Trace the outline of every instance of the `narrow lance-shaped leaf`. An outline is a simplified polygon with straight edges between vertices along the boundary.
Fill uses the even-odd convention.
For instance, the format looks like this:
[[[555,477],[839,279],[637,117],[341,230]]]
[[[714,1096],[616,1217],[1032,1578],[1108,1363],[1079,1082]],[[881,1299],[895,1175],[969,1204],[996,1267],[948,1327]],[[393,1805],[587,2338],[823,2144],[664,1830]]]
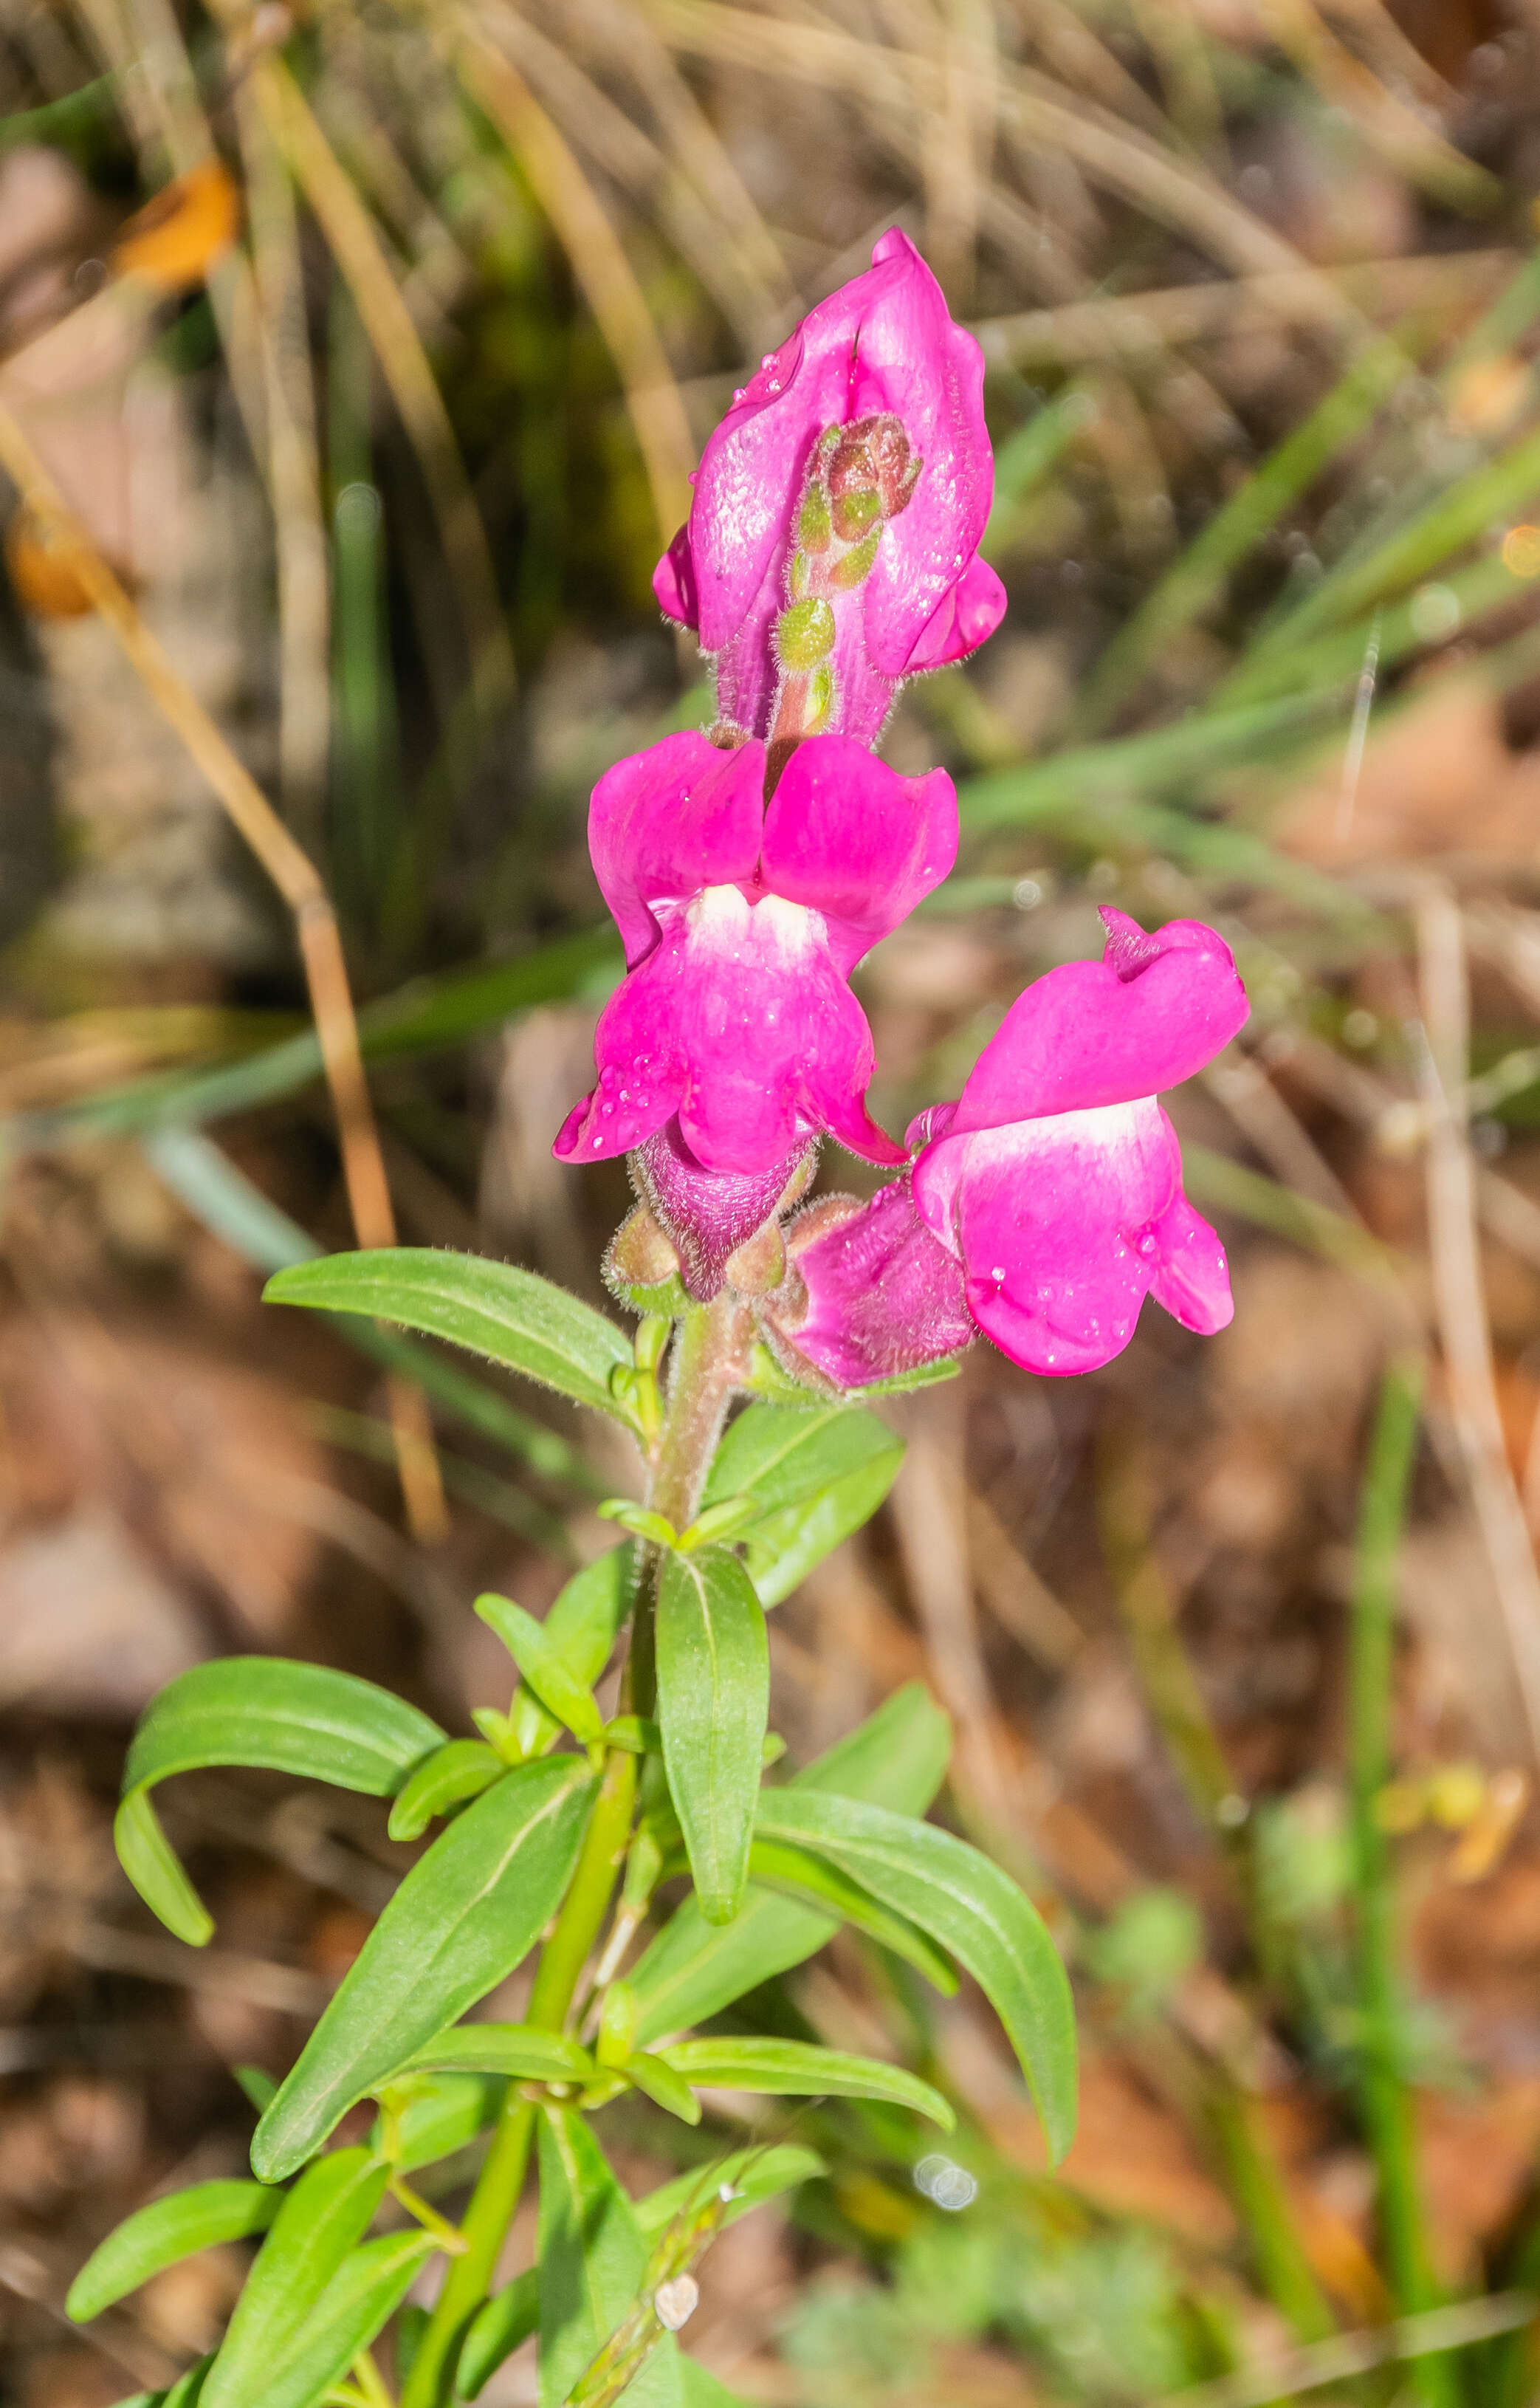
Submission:
[[[309,2156],[355,2100],[377,2089],[426,2041],[504,1979],[522,1958],[559,1903],[576,1863],[594,1781],[585,1764],[563,1756],[519,1767],[488,1790],[441,1833],[398,1887],[259,2126],[252,2144],[252,2167],[264,2179],[278,2179]]]
[[[727,1923],[738,1910],[744,1891],[768,1710],[768,1649],[762,1609],[745,1569],[726,1548],[705,1546],[690,1555],[666,1555],[659,1584],[656,1634],[658,1715],[670,1793],[680,1823],[702,1910],[708,1923]]]
[[[620,1327],[563,1289],[526,1270],[478,1257],[425,1248],[391,1248],[344,1254],[293,1266],[277,1273],[264,1289],[264,1300],[364,1315],[435,1337],[482,1354],[588,1406],[627,1419],[610,1385],[612,1371],[632,1366],[632,1346]]]
[[[844,2096],[876,2099],[911,2107],[946,2129],[952,2129],[956,2115],[939,2092],[904,2069],[878,2060],[798,2042],[771,2038],[707,2038],[679,2042],[660,2052],[663,2061],[690,2083],[766,2095]]]
[[[747,1534],[746,1564],[763,1606],[779,1603],[812,1568],[875,1512],[891,1486],[903,1458],[904,1443],[875,1413],[844,1406],[808,1409],[760,1402],[748,1407],[729,1427],[714,1461],[705,1500],[709,1505],[744,1494],[757,1501],[761,1513]]]
[[[485,1741],[449,1740],[431,1753],[408,1777],[396,1799],[388,1824],[389,1838],[408,1842],[420,1837],[431,1822],[482,1792],[508,1768],[503,1758]]]
[[[224,2339],[204,2387],[203,2408],[250,2408],[258,2398],[265,2401],[267,2378],[288,2354],[303,2327],[320,2305],[343,2263],[363,2238],[386,2191],[388,2169],[368,2151],[355,2147],[335,2152],[309,2168],[286,2196],[234,2311]]]
[[[585,2120],[573,2110],[552,2108],[540,2115],[538,2259],[540,2270],[539,2408],[563,2408],[569,2394],[634,2303],[647,2266],[647,2251],[630,2205]],[[626,2394],[628,2408],[680,2408],[678,2353],[671,2336],[664,2334]]]
[[[455,2027],[440,2032],[414,2052],[402,2070],[443,2068],[481,2071],[516,2078],[549,2081],[583,2080],[592,2077],[596,2068],[590,2052],[574,2040],[524,2024],[490,2022]]]
[[[152,2200],[128,2217],[99,2245],[73,2281],[65,2303],[66,2313],[74,2321],[87,2321],[165,2268],[207,2247],[265,2232],[276,2217],[285,2199],[283,2192],[251,2181],[214,2180]]]
[[[773,1894],[750,1882],[739,1916],[725,1927],[707,1926],[696,1899],[687,1898],[646,1950],[630,1975],[638,2008],[636,2038],[640,2045],[703,2021],[752,1987],[816,1953],[838,1929],[839,1914]],[[950,1752],[951,1724],[920,1684],[909,1684],[891,1697],[868,1720],[792,1778],[791,1791],[812,1788],[860,1797],[904,1813],[923,1813],[940,1785]]]
[[[288,2351],[264,2372],[259,2391],[246,2394],[246,2408],[317,2408],[400,2305],[426,2260],[441,2245],[433,2235],[420,2230],[406,2230],[372,2239],[354,2251],[336,2272],[321,2301],[293,2339]]]
[[[241,1656],[197,1666],[168,1683],[141,1719],[129,1748],[115,1836],[124,1869],[157,1914],[189,1944],[204,1944],[213,1928],[155,1816],[148,1793],[159,1782],[177,1773],[214,1766],[235,1765],[286,1771],[372,1795],[393,1796],[418,1761],[441,1743],[445,1735],[432,1719],[382,1687],[351,1674],[280,1658]]]
[[[492,1628],[508,1651],[522,1676],[547,1709],[587,1747],[603,1743],[604,1722],[589,1684],[578,1675],[559,1643],[551,1639],[544,1626],[513,1600],[491,1592],[475,1599],[474,1612]]]
[[[545,1618],[542,1630],[578,1679],[592,1685],[603,1672],[635,1597],[638,1550],[629,1541],[597,1558],[567,1582]],[[561,1726],[530,1688],[522,1687],[513,1700],[508,1719],[512,1739],[526,1756],[537,1754],[559,1735]]]
[[[762,1796],[758,1824],[767,1838],[786,1839],[823,1855],[881,1900],[931,1934],[978,1981],[1004,2025],[1020,2059],[1056,2161],[1073,2138],[1076,2109],[1076,2040],[1072,1999],[1063,1965],[1037,1913],[1008,1877],[979,1852],[947,1831],[851,1799],[790,1788]]]

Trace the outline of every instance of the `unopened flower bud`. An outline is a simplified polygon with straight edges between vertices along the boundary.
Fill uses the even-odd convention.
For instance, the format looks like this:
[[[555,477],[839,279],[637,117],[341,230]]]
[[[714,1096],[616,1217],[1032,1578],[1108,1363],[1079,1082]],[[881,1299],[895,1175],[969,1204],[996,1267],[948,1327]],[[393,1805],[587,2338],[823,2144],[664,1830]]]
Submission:
[[[827,550],[832,539],[833,530],[829,499],[821,484],[815,480],[809,482],[799,510],[796,532],[798,544],[806,552],[817,554]]]
[[[833,609],[827,601],[819,597],[793,602],[777,619],[776,633],[777,651],[783,667],[793,672],[812,670],[825,661],[834,647],[836,629]]]
[[[864,583],[874,566],[883,531],[879,524],[862,541],[856,544],[834,564],[830,576],[830,582],[839,591],[851,591]]]
[[[611,1240],[604,1259],[603,1275],[609,1289],[621,1301],[642,1309],[679,1286],[680,1258],[655,1215],[642,1203],[630,1213]]]
[[[804,1144],[760,1175],[707,1171],[690,1153],[675,1125],[651,1137],[632,1157],[635,1174],[657,1220],[677,1251],[684,1286],[694,1300],[707,1302],[719,1294],[740,1257],[753,1291],[771,1283],[781,1238],[774,1225],[779,1211],[796,1202],[810,1175],[815,1151]],[[754,1254],[752,1245],[763,1234],[772,1243],[763,1258]]]
[[[848,1390],[942,1361],[970,1346],[976,1333],[968,1312],[960,1266],[924,1226],[914,1209],[906,1177],[883,1189],[865,1207],[849,1197],[824,1198],[794,1222],[788,1235],[789,1260],[797,1276],[761,1306],[762,1325],[783,1367],[793,1374],[809,1366],[816,1381]]]

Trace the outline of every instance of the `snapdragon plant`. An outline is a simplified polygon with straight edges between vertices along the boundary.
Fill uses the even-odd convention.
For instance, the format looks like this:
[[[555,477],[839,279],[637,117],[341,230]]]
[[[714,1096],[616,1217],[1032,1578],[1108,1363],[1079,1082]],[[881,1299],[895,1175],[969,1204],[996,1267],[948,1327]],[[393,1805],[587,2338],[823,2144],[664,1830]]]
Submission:
[[[156,1785],[204,1765],[264,1766],[389,1799],[389,1834],[425,1842],[281,2084],[253,2076],[252,2180],[212,2182],[151,2201],[102,2243],[73,2286],[70,2313],[88,2317],[194,2248],[262,2236],[221,2346],[160,2398],[166,2408],[438,2408],[474,2400],[515,2348],[538,2335],[540,2408],[710,2408],[729,2396],[683,2349],[700,2257],[726,2222],[818,2166],[796,2143],[733,2149],[645,2199],[628,2198],[604,2154],[604,2108],[628,2093],[692,2126],[706,2092],[880,2100],[948,2128],[947,2099],[902,2066],[786,2038],[723,2033],[722,2011],[850,1926],[942,1991],[977,1982],[1018,2057],[1055,2159],[1074,2128],[1074,2024],[1065,1971],[1032,1903],[989,1858],[925,1816],[947,1769],[947,1720],[918,1685],[901,1691],[830,1753],[787,1776],[773,1763],[765,1612],[882,1502],[902,1451],[871,1398],[948,1373],[978,1332],[1039,1374],[1086,1370],[1126,1345],[1146,1293],[1198,1331],[1230,1317],[1223,1252],[1183,1197],[1176,1140],[1155,1096],[1219,1052],[1248,1010],[1228,949],[1197,922],[1147,933],[1110,910],[1105,958],[1050,971],[1014,1005],[962,1090],[894,1141],[867,1111],[873,1043],[848,973],[952,867],[958,809],[946,773],[904,779],[869,751],[903,677],[966,654],[998,624],[1005,597],[977,552],[992,486],[977,353],[910,243],[890,233],[866,273],[816,309],[740,394],[706,451],[691,518],[657,572],[663,608],[697,630],[717,671],[719,720],[617,765],[593,793],[590,851],[628,967],[597,1027],[595,1083],[554,1140],[563,1161],[629,1156],[638,1197],[604,1266],[629,1327],[517,1267],[406,1249],[303,1263],[270,1283],[274,1301],[366,1315],[472,1349],[626,1426],[647,1469],[645,1497],[609,1503],[617,1543],[570,1581],[542,1622],[500,1595],[474,1602],[508,1654],[511,1691],[455,1734],[366,1679],[265,1657],[202,1665],[164,1690],[133,1738],[116,1829],[121,1862],[156,1914],[193,1947],[212,1927],[156,1815]],[[824,1137],[897,1174],[871,1201],[807,1194]],[[477,2142],[480,2169],[457,2223],[421,2195],[420,2173]],[[504,2264],[513,2215],[533,2179],[539,2201],[533,2263]],[[478,2005],[534,1957],[521,2020],[478,2020]]]

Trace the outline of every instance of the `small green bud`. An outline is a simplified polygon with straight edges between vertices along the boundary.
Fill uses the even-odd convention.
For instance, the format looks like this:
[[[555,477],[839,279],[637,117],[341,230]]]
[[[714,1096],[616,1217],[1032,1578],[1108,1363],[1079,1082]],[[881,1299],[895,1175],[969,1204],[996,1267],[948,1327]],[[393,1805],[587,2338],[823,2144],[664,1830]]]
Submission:
[[[778,618],[776,632],[777,652],[782,666],[792,672],[815,669],[832,652],[835,639],[835,622],[832,608],[825,599],[811,597],[792,603]]]
[[[834,566],[830,580],[838,591],[850,591],[864,583],[874,565],[881,538],[882,529],[879,523]]]
[[[789,590],[794,603],[807,596],[812,580],[812,563],[806,550],[798,549],[792,554],[789,574]]]
[[[836,689],[833,665],[825,661],[810,677],[805,706],[803,734],[812,735],[822,731],[832,713]]]
[[[828,498],[820,483],[812,482],[803,496],[797,522],[797,541],[807,552],[817,553],[826,550],[832,538],[832,523]]]
[[[876,486],[864,486],[836,494],[833,506],[833,521],[834,531],[844,542],[856,542],[876,526],[879,526],[882,516],[882,495]]]

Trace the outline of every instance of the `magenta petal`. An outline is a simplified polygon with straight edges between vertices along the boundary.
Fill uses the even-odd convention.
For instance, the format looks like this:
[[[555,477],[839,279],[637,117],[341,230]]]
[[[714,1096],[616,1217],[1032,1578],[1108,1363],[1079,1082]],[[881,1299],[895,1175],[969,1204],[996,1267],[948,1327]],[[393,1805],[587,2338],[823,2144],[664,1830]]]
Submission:
[[[864,1209],[801,1249],[793,1227],[791,1252],[808,1294],[806,1317],[786,1334],[796,1349],[839,1386],[848,1388],[904,1373],[959,1353],[973,1341],[974,1330],[966,1310],[959,1267],[915,1216],[905,1180],[884,1188]]]
[[[911,674],[942,667],[968,656],[994,633],[1005,614],[1008,598],[1003,582],[988,563],[977,555],[957,583],[943,599],[918,636],[904,666]]]
[[[1229,949],[1216,933],[1196,922],[1175,922],[1144,939],[1145,958],[1121,926],[1110,936],[1107,962],[1070,964],[1048,972],[1022,993],[982,1054],[962,1092],[954,1126],[959,1130],[995,1127],[1045,1115],[1125,1103],[1176,1085],[1212,1059],[1245,1024],[1249,1009]]]
[[[1156,1230],[1159,1251],[1150,1294],[1182,1326],[1202,1335],[1213,1335],[1229,1325],[1234,1313],[1225,1251],[1217,1234],[1179,1191]]]
[[[666,616],[690,629],[698,626],[699,613],[688,523],[681,527],[659,562],[652,577],[653,593]]]
[[[940,769],[918,779],[904,778],[846,736],[822,736],[804,742],[791,754],[765,815],[761,875],[776,893],[818,910],[829,924],[830,950],[845,974],[949,873],[959,840],[957,801],[951,780]]]
[[[701,887],[751,879],[758,858],[763,823],[763,746],[756,741],[728,752],[715,746],[698,730],[669,735],[643,752],[622,759],[602,777],[592,795],[588,840],[595,875],[623,939],[628,966],[634,968],[658,939],[659,921],[654,905],[681,904]]]
[[[589,1096],[567,1117],[552,1150],[563,1161],[605,1160],[637,1148],[672,1118],[683,1092],[687,1073],[672,1034],[670,1010],[673,963],[665,944],[622,981],[600,1015],[594,1044],[598,1079]]]
[[[966,1277],[968,1306],[986,1335],[1025,1369],[1055,1375],[1081,1372],[1107,1362],[1126,1346],[1161,1255],[1159,1227],[1179,1192],[1180,1156],[1174,1131],[1157,1105],[1148,1100],[1077,1113],[942,1140],[939,1153],[960,1153],[952,1207]],[[915,1174],[917,1199],[929,1159],[922,1156]]]

